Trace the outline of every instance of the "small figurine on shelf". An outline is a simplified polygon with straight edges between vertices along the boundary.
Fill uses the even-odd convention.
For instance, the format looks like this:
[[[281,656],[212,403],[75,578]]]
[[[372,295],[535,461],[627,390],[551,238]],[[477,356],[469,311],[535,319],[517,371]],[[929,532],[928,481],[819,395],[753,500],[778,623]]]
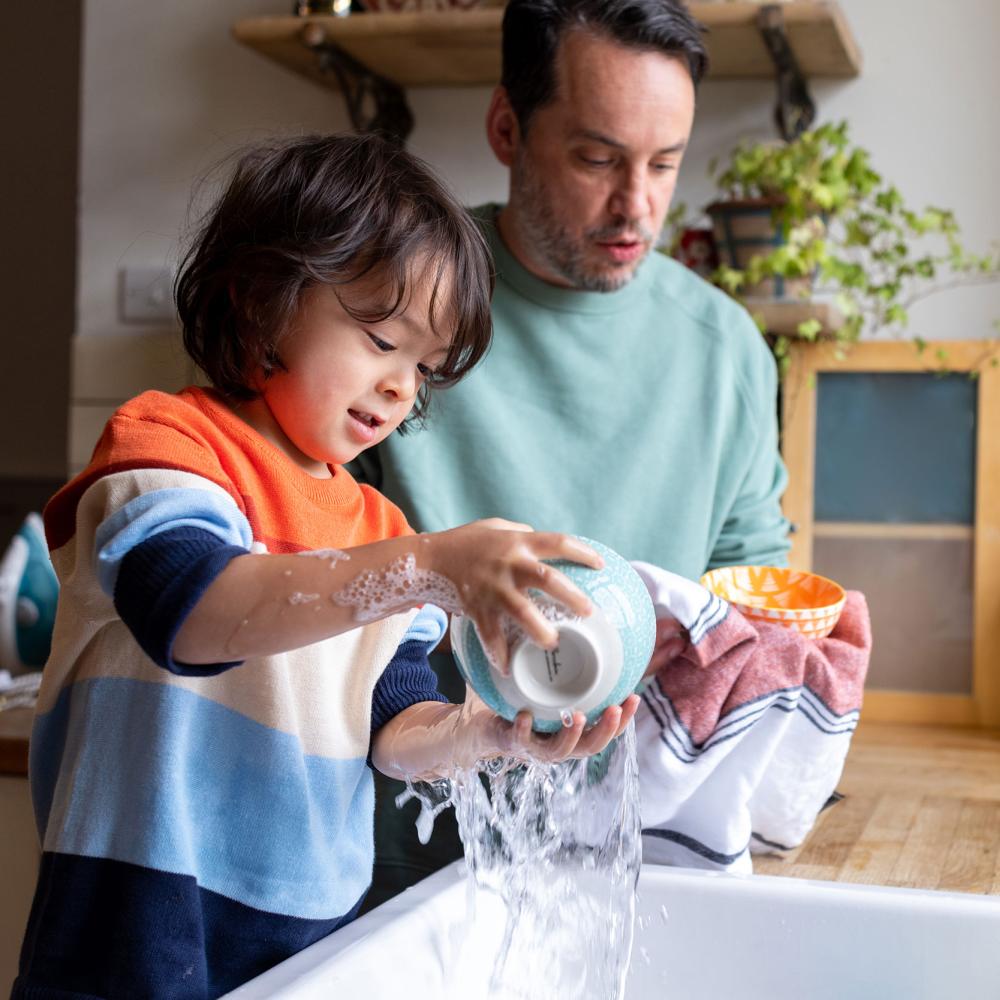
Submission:
[[[477,7],[502,5],[501,0],[364,0],[364,7],[375,12],[440,11],[458,9],[469,9]]]
[[[712,229],[692,227],[682,230],[672,254],[675,258],[702,277],[709,278],[719,266],[719,257]]]
[[[367,8],[358,0],[296,0],[293,10],[298,16],[323,15],[346,16],[352,13],[362,12]]]

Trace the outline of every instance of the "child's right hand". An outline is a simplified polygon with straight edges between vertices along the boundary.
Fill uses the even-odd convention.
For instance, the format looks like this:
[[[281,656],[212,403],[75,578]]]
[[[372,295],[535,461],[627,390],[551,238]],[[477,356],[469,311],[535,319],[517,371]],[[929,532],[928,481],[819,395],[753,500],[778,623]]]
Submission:
[[[507,668],[507,644],[504,629],[504,617],[510,618],[534,643],[544,648],[554,648],[558,640],[557,632],[526,593],[529,588],[540,590],[563,605],[574,615],[585,617],[591,613],[591,602],[565,575],[541,560],[561,559],[600,569],[605,564],[600,556],[578,539],[565,534],[533,531],[530,526],[498,519],[489,519],[470,523],[451,530],[424,537],[431,542],[431,569],[449,579],[455,586],[463,612],[473,619],[486,652],[503,673]]]

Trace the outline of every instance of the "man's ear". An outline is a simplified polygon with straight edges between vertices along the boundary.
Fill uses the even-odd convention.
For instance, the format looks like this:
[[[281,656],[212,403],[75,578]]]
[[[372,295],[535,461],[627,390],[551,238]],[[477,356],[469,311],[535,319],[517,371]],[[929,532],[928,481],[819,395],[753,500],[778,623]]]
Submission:
[[[509,168],[513,163],[516,152],[521,140],[517,117],[511,105],[504,86],[497,86],[492,95],[486,118],[486,129],[488,142],[499,162]]]

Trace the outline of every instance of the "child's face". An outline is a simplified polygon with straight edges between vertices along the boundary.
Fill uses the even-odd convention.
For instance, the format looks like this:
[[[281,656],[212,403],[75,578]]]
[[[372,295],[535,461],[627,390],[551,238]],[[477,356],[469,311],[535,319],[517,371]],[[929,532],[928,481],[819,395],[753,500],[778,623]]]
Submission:
[[[262,397],[239,409],[244,418],[313,476],[329,476],[328,465],[344,464],[387,437],[407,416],[426,377],[445,359],[448,343],[431,328],[429,313],[430,286],[426,281],[412,280],[410,301],[405,311],[377,324],[354,319],[345,309],[331,285],[313,286],[303,294],[297,319],[278,348],[284,367],[257,385]],[[340,294],[353,308],[370,305],[364,297],[375,289],[361,281],[340,289]]]

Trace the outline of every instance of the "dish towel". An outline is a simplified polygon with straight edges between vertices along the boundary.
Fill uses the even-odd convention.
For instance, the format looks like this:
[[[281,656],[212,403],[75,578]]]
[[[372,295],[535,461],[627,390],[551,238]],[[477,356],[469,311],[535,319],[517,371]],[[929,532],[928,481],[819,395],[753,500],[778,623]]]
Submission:
[[[798,847],[835,791],[860,711],[871,646],[869,613],[863,594],[849,591],[839,622],[829,638],[810,640],[784,625],[748,622],[738,611],[700,585],[648,563],[632,563],[650,592],[658,619],[674,618],[690,640],[682,652],[659,670],[644,688],[636,720],[644,862],[741,872],[752,871],[751,853],[781,853]]]

